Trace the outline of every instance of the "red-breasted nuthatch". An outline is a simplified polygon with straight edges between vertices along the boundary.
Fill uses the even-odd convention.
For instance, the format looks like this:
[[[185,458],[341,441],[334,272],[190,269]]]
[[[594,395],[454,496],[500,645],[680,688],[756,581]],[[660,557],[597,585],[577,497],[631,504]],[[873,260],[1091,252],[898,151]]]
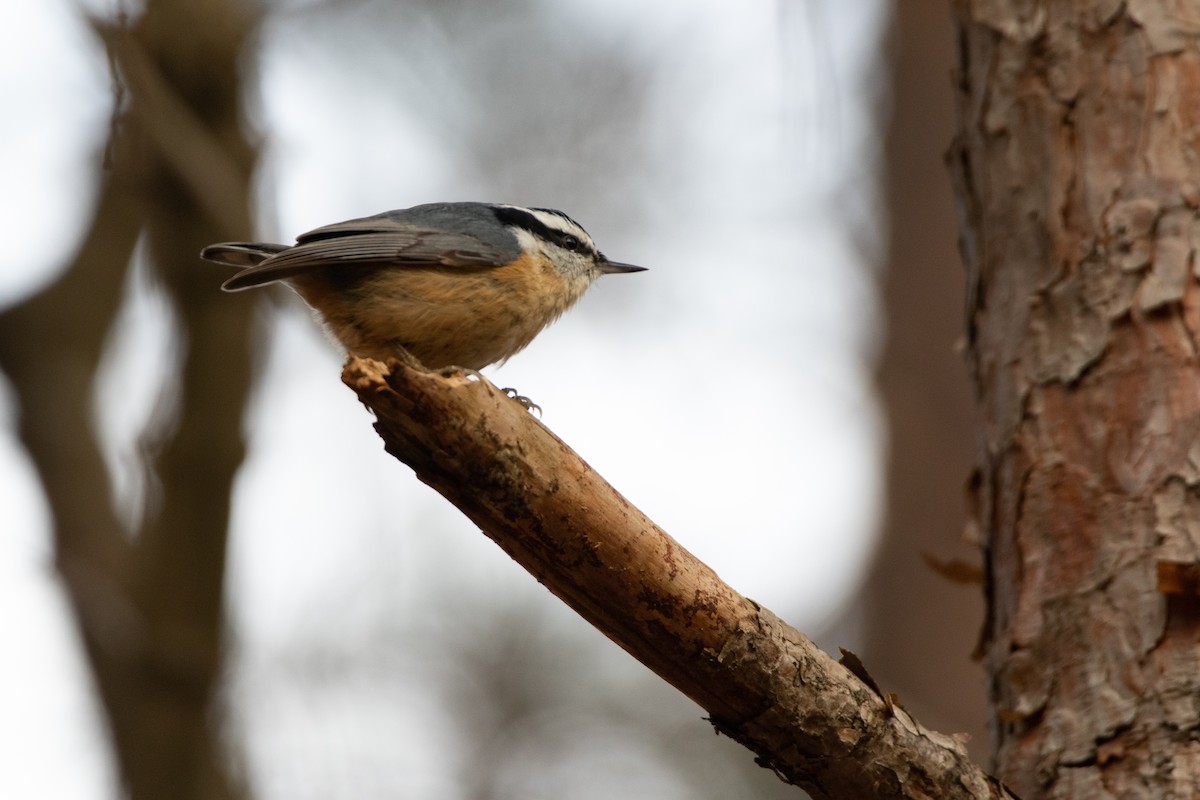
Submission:
[[[454,366],[475,369],[507,359],[525,347],[545,327],[573,305],[594,280],[604,274],[642,271],[646,268],[607,260],[583,228],[562,212],[546,209],[467,202],[428,204],[325,226],[301,235],[294,246],[266,243],[221,243],[204,248],[201,258],[242,269],[221,285],[230,292],[281,281],[297,291],[350,353],[381,360],[396,357],[401,347],[429,369]]]

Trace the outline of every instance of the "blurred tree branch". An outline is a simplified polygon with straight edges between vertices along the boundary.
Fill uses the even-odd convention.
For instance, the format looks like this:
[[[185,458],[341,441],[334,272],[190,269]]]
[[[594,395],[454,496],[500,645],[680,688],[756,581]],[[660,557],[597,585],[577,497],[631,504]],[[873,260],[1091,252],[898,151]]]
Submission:
[[[887,414],[886,505],[881,542],[868,577],[863,581],[861,602],[867,631],[862,653],[883,684],[897,690],[914,713],[937,728],[971,732],[970,748],[978,759],[990,751],[982,668],[968,656],[977,638],[983,613],[982,591],[945,580],[920,555],[936,554],[937,558],[982,561],[964,531],[963,476],[970,473],[974,439],[972,397],[954,341],[962,336],[961,314],[929,312],[931,308],[958,309],[964,296],[962,262],[956,249],[955,210],[942,156],[954,126],[953,99],[945,84],[956,55],[953,28],[944,1],[892,2],[887,75],[891,97],[885,141],[883,198],[888,208],[887,264],[879,279],[883,313],[877,386]],[[930,625],[928,609],[938,608],[938,624]]]
[[[180,3],[152,0],[132,27],[93,20],[127,93],[125,108],[118,108],[107,147],[109,157],[90,227],[74,260],[56,282],[32,298],[0,314],[0,365],[11,379],[20,408],[19,431],[47,494],[53,519],[56,556],[109,720],[121,773],[131,798],[234,798],[244,795],[227,773],[212,726],[212,689],[220,673],[223,581],[230,486],[244,449],[237,425],[250,383],[249,305],[218,294],[195,256],[205,243],[249,232],[248,189],[255,154],[240,127],[239,57],[253,22],[239,4],[226,0]],[[145,237],[151,271],[170,300],[183,345],[174,400],[163,404],[179,415],[153,414],[143,437],[147,472],[153,469],[159,492],[139,529],[129,532],[117,517],[92,423],[94,386],[106,338],[118,314],[136,246]]]
[[[484,380],[462,374],[446,377],[395,361],[387,365],[351,357],[342,378],[378,418],[376,425],[388,452],[413,468],[420,479],[448,498],[541,583],[626,650],[707,710],[715,727],[758,753],[760,762],[817,798],[998,798],[1010,795],[969,761],[959,740],[924,729],[891,699],[881,696],[855,659],[852,673],[765,609],[735,591],[616,492],[579,457],[519,405]]]

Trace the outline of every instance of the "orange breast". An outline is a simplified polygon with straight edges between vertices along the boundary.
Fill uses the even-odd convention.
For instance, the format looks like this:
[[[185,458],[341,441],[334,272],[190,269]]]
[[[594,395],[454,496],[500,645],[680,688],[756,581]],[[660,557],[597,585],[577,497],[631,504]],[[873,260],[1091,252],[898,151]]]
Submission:
[[[415,267],[382,267],[367,271],[357,280],[336,280],[346,271],[314,270],[289,280],[295,289],[320,315],[328,328],[349,352],[384,360],[396,355],[396,347],[403,347],[427,367],[460,366],[475,369],[506,359],[522,349],[545,327],[575,302],[591,280],[569,281],[542,258],[526,255],[504,267],[475,270]]]

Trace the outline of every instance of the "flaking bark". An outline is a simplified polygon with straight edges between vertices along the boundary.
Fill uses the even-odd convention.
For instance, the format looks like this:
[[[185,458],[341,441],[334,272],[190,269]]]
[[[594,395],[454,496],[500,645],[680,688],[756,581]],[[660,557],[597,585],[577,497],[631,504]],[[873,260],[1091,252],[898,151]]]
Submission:
[[[956,2],[960,40],[959,137],[950,155],[963,211],[963,248],[968,274],[968,355],[980,406],[978,522],[987,542],[990,637],[985,643],[995,717],[998,773],[1025,798],[1193,798],[1200,790],[1200,625],[1194,596],[1168,599],[1156,584],[1164,563],[1195,564],[1200,554],[1200,387],[1197,348],[1200,318],[1196,255],[1199,238],[1200,18],[1192,5],[1154,2],[992,2]]]

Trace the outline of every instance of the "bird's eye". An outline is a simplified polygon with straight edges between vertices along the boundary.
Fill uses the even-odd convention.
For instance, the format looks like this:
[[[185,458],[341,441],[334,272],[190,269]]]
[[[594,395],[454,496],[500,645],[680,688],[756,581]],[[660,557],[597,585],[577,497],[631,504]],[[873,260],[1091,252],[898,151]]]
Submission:
[[[559,243],[561,247],[569,251],[577,251],[581,245],[580,239],[570,234],[563,234],[560,239]]]

